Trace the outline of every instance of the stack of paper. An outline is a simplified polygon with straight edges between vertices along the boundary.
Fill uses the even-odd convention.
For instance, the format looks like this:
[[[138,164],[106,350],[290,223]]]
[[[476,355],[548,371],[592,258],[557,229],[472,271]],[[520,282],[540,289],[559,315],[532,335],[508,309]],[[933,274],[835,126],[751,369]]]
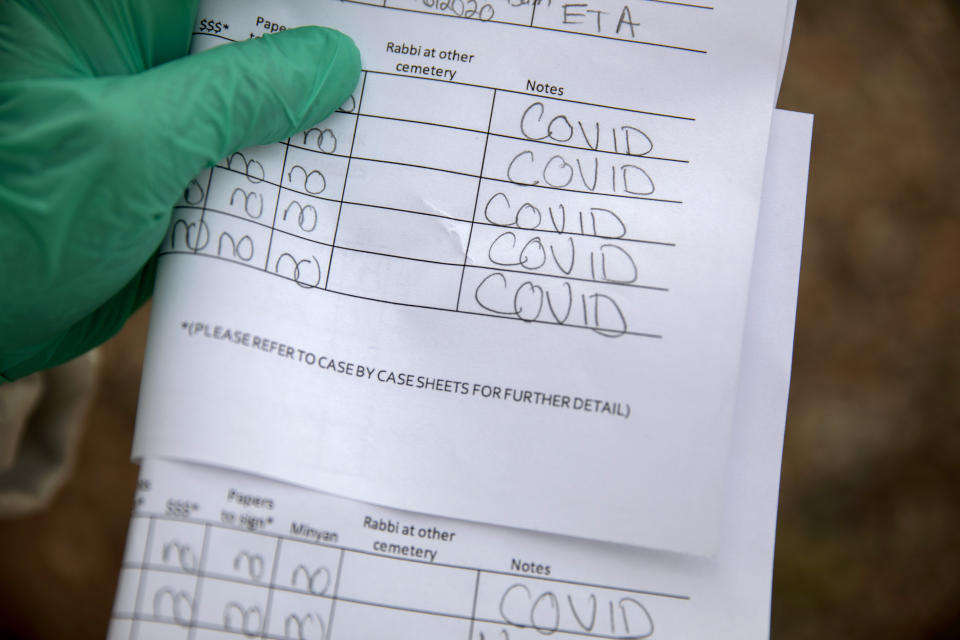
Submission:
[[[774,111],[794,12],[788,0],[744,0],[716,5],[659,0],[525,1],[424,0],[235,2],[210,0],[200,7],[196,49],[307,24],[331,25],[353,36],[363,55],[364,74],[354,96],[329,120],[282,143],[234,154],[190,183],[162,248],[134,452],[144,465],[110,637],[416,638],[643,637],[761,638],[767,635],[779,464],[788,388],[811,126],[810,116]]]

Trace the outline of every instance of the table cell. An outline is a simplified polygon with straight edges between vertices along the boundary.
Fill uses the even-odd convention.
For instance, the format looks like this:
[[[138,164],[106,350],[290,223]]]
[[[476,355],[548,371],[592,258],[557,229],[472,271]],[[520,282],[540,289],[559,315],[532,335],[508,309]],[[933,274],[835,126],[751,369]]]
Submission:
[[[692,120],[646,114],[640,112],[513,92],[498,91],[490,128],[491,135],[506,136],[529,141],[537,141],[586,150],[613,152],[627,156],[643,156],[685,159],[687,152],[695,143],[696,124]],[[531,91],[536,90],[533,82],[526,88]]]
[[[449,83],[436,80],[379,74],[368,74],[360,110],[362,114],[445,125],[485,132],[489,122],[494,90]],[[414,62],[419,59],[411,56],[410,61]]]
[[[272,573],[273,561],[276,549],[276,540],[271,537],[252,535],[245,531],[226,529],[217,527],[210,530],[204,569],[205,575],[220,576],[248,582],[269,584]]]
[[[283,540],[281,547],[274,584],[285,589],[315,595],[331,595],[335,583],[341,550],[313,544],[302,543],[289,540]]]
[[[400,258],[387,257],[337,248],[334,254],[326,289],[373,299],[440,309],[455,309],[462,271],[462,267],[435,264]]]
[[[349,601],[368,603],[390,607],[470,618],[476,584],[476,572],[472,570],[438,566],[423,562],[347,552],[344,558],[337,597]]]
[[[276,206],[279,189],[275,184],[264,182],[252,184],[242,176],[217,167],[214,172],[209,191],[205,204],[205,209],[223,212],[254,222],[267,225],[271,224]]]
[[[439,215],[462,220],[472,220],[478,184],[477,178],[431,169],[423,169],[392,164],[354,159],[351,163],[349,179],[346,186],[344,202],[371,205]]]
[[[200,587],[197,602],[197,623],[202,626],[242,634],[249,637],[259,636],[262,632],[266,617],[267,600],[269,591],[266,587],[249,585],[207,577],[205,577]]]
[[[158,519],[154,523],[154,529],[150,547],[148,551],[146,564],[150,566],[163,567],[164,569],[189,573],[197,573],[203,548],[204,526],[193,523]]]
[[[622,239],[671,244],[674,238],[664,235],[663,229],[676,223],[677,205],[594,194],[585,194],[518,185],[483,179],[480,184],[475,221],[480,224],[490,224],[505,228],[517,228],[611,239]]]
[[[424,124],[366,117],[359,123],[354,153],[356,157],[371,160],[381,160],[479,176],[484,154],[486,134]]]
[[[497,628],[506,628],[511,638],[518,632],[517,638],[535,637],[531,631],[540,636],[558,633],[570,633],[590,637],[615,638],[647,638],[655,631],[654,615],[662,598],[625,591],[516,576],[482,573],[478,588],[476,616],[478,620],[490,622]],[[675,602],[667,602],[667,606],[673,606]]]
[[[193,206],[200,207],[204,202],[206,191],[210,178],[212,168],[206,168],[190,181],[175,206]]]
[[[335,614],[329,634],[330,640],[345,640],[383,638],[398,640],[454,639],[468,637],[470,624],[468,619],[403,611],[370,604],[361,604],[338,601],[336,605]]]
[[[181,573],[151,570],[144,573],[137,616],[149,621],[163,622],[185,628],[190,626],[194,618],[196,585],[201,578]]]
[[[468,265],[481,266],[527,273],[534,273],[576,280],[608,283],[629,286],[664,286],[669,264],[676,253],[671,247],[544,231],[513,229],[484,225],[476,225],[471,240]]]
[[[325,284],[325,277],[330,258],[330,247],[281,232],[275,231],[272,238],[267,270],[295,282],[299,286],[305,288],[323,288]]]
[[[136,621],[135,626],[135,636],[136,640],[187,640],[190,636],[190,629],[167,623],[140,621]]]
[[[255,185],[265,182],[279,183],[281,176],[285,146],[282,142],[269,145],[250,147],[230,155],[218,162],[216,166],[240,175],[248,184]]]
[[[530,323],[541,323],[588,329],[607,337],[618,337],[633,333],[659,335],[658,314],[650,308],[660,306],[668,292],[645,289],[631,288],[603,283],[574,281],[528,273],[515,273],[504,270],[483,269],[469,266],[465,269],[459,310],[506,318],[518,319]]]
[[[330,155],[347,156],[351,155],[352,145],[357,118],[356,114],[346,113],[338,111],[314,127],[293,135],[288,141],[291,146]]]
[[[682,200],[688,165],[682,163],[666,162],[649,158],[565,148],[554,145],[491,136],[487,148],[483,174],[486,178],[514,184],[529,185],[566,192],[620,196],[624,198],[677,201]]]
[[[291,146],[288,150],[281,187],[309,195],[335,199],[340,199],[343,193],[343,187],[348,161],[345,157],[335,156],[307,150]]]
[[[203,220],[203,211],[198,208],[176,207],[173,211],[170,225],[167,230],[166,234],[159,247],[159,254],[188,252],[192,253],[205,246],[209,243],[209,228]]]
[[[312,197],[285,189],[281,191],[274,227],[287,233],[317,242],[332,244],[340,209],[340,202],[327,199]]]
[[[277,638],[290,638],[298,640],[326,640],[333,598],[293,593],[274,589],[268,619],[267,635]]]
[[[457,264],[462,264],[465,257],[470,227],[468,222],[421,214],[382,209],[368,206],[344,205],[341,215],[336,243],[338,247],[369,251],[394,256]]]
[[[337,110],[336,113],[340,113],[357,114],[360,102],[360,98],[367,80],[368,72],[364,71],[361,75],[360,81],[351,94]],[[382,0],[378,1],[373,4],[382,4]]]
[[[136,605],[137,595],[140,584],[141,570],[125,568],[120,572],[113,610],[114,615],[128,616],[132,616],[136,609]]]
[[[271,229],[263,225],[244,220],[237,217],[207,210],[204,215],[203,221],[210,241],[198,247],[198,252],[262,269],[266,266],[267,255],[270,245]]]

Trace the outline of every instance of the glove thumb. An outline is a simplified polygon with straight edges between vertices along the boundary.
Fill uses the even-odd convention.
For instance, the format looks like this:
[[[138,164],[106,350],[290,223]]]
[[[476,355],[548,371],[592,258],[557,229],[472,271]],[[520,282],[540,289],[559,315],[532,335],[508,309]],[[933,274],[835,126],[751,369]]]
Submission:
[[[166,233],[173,205],[196,173],[241,148],[280,141],[323,120],[347,99],[360,77],[360,55],[350,38],[329,28],[305,27],[221,47],[166,63],[137,75],[84,78],[23,79],[0,85],[0,161],[5,179],[0,187],[0,245],[0,372],[0,379],[17,377],[44,366],[52,366],[97,345],[118,330],[125,318],[149,293],[153,281],[142,270]]]
[[[314,125],[335,111],[348,97],[357,84],[360,72],[360,55],[351,39],[336,30],[318,27],[303,27],[220,47],[168,63],[124,80],[122,89],[137,106],[126,113],[138,113],[145,123],[149,123],[144,157],[154,157],[164,163],[163,169],[151,173],[162,180],[156,186],[165,196],[169,208],[191,178],[203,168],[242,148],[276,142]]]

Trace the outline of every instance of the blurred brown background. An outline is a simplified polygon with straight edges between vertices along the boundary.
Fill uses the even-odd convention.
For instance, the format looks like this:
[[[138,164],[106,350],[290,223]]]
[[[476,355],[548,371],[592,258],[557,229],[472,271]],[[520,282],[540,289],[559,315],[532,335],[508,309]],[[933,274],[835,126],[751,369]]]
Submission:
[[[786,439],[773,594],[773,639],[782,640],[818,638],[946,640],[960,635],[960,149],[960,3],[956,0],[801,0],[780,106],[816,114],[799,305],[794,372]],[[99,393],[90,413],[75,475],[48,510],[32,517],[0,523],[0,637],[31,639],[101,638],[105,636],[137,471],[128,460],[147,322],[144,309],[104,348],[105,362]]]

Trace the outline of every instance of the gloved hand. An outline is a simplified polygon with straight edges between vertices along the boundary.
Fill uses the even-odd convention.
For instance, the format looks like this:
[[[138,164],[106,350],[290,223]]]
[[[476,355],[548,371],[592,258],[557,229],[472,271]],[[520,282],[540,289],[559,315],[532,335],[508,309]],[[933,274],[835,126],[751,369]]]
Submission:
[[[350,39],[336,31],[314,27],[294,29],[186,57],[199,0],[0,0],[0,383],[71,359],[109,338],[151,294],[155,265],[154,254],[169,224],[171,209],[193,176],[239,148],[275,142],[318,123],[344,102],[359,80],[360,55]]]

